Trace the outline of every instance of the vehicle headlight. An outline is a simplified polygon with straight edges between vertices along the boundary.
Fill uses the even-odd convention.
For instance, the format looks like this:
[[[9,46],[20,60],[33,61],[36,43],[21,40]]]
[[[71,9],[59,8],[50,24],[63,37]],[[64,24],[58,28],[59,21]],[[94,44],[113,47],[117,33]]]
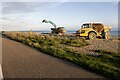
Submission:
[[[86,32],[84,31],[86,30],[83,30],[82,29],[81,34]]]

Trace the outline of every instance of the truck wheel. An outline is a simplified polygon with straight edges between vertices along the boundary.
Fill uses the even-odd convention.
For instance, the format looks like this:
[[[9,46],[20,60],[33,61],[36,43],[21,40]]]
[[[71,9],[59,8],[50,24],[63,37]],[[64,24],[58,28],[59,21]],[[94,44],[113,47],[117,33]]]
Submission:
[[[89,39],[96,39],[96,34],[94,32],[90,32],[88,36]]]
[[[110,39],[110,32],[104,32],[104,33],[103,39],[107,39],[106,40]]]

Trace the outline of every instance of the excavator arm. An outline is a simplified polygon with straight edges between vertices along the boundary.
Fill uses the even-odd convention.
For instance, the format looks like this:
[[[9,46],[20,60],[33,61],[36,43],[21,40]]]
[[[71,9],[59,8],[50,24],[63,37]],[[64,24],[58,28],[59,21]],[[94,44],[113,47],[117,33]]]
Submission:
[[[52,24],[56,29],[56,24],[55,23],[51,21],[43,20],[42,23],[49,23]]]

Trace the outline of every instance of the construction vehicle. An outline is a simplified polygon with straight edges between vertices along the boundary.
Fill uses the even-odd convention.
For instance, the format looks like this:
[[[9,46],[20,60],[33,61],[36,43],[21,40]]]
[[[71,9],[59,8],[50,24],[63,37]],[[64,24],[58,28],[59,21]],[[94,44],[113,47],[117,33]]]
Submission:
[[[42,23],[49,23],[53,25],[55,27],[50,29],[52,30],[51,33],[53,34],[57,34],[62,35],[66,34],[66,29],[65,31],[64,27],[57,27],[55,23],[51,21],[43,20]]]
[[[86,23],[84,24],[80,27],[82,28],[76,31],[76,36],[84,37],[90,39],[96,39],[96,37],[100,37],[104,39],[109,39],[110,37],[110,30],[113,29],[109,26],[106,26],[101,23]]]

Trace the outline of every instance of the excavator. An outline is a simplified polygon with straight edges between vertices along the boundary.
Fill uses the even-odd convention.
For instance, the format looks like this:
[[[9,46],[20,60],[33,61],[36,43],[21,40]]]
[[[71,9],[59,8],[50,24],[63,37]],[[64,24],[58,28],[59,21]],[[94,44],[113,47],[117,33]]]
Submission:
[[[42,20],[42,23],[49,23],[53,25],[55,27],[50,29],[53,30],[51,32],[52,34],[65,35],[66,33],[66,29],[65,31],[64,27],[57,27],[57,26],[54,22],[45,20]]]

